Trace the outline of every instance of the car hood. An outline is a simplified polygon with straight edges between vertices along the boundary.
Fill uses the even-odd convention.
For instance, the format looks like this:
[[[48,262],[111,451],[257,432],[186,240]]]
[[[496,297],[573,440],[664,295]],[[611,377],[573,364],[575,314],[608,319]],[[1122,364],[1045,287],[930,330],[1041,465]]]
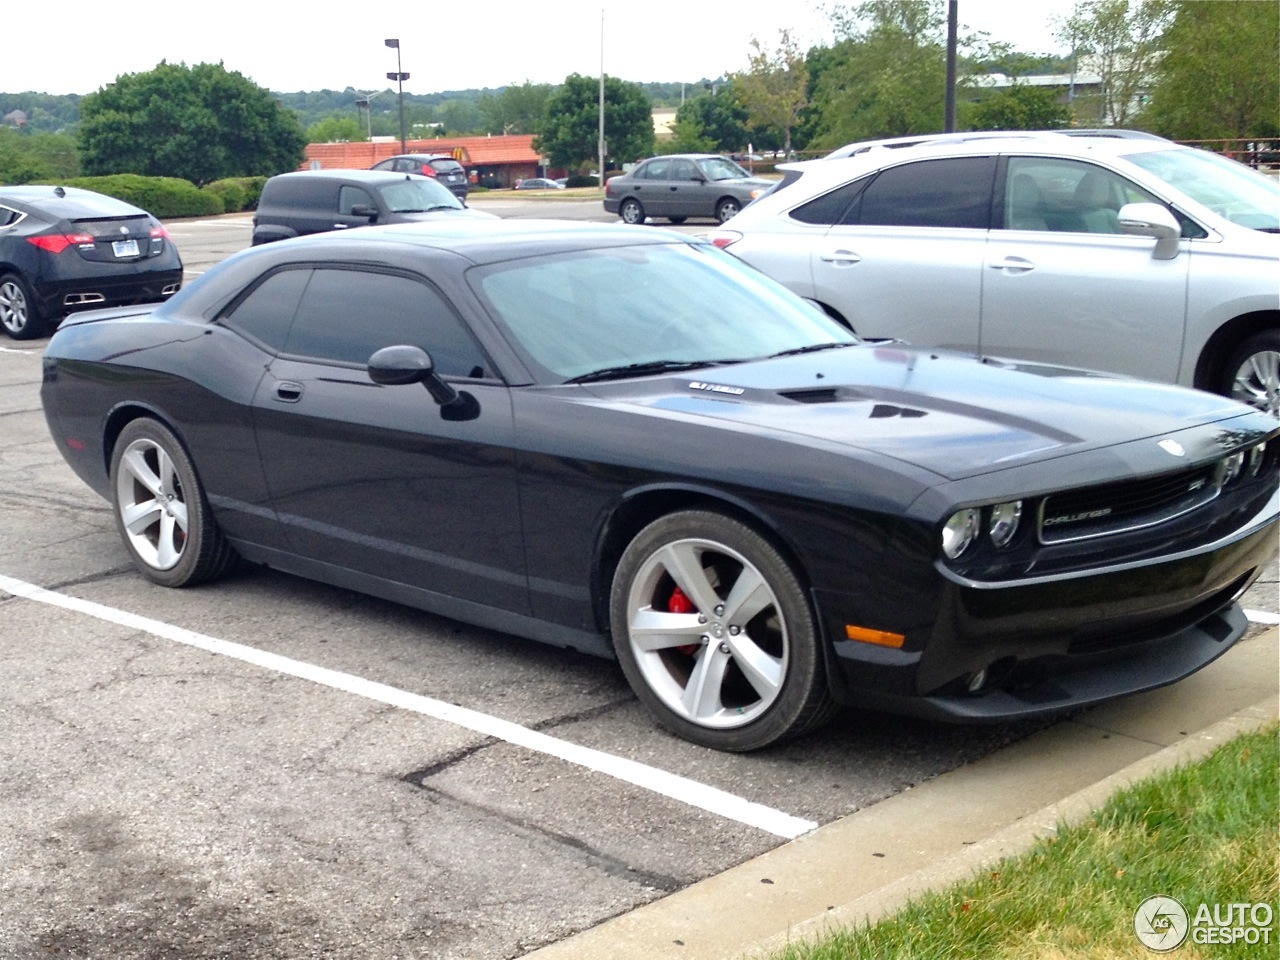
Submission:
[[[696,370],[688,374],[594,384],[588,389],[599,401],[647,407],[653,414],[711,420],[811,445],[853,447],[906,462],[952,480],[1150,437],[1165,437],[1195,426],[1250,413],[1249,408],[1223,397],[1177,387],[1060,367],[885,345],[863,345],[814,354]]]

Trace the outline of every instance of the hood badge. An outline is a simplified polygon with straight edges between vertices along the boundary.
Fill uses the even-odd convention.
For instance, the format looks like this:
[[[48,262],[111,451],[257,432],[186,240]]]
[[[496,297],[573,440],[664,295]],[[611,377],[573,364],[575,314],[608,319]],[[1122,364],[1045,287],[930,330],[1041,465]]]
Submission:
[[[689,388],[708,392],[738,396],[746,393],[744,388],[715,384],[699,381],[694,381],[689,383]]]
[[[1158,445],[1167,452],[1172,455],[1178,457],[1184,457],[1186,452],[1184,447],[1176,441],[1171,439],[1160,440]]]

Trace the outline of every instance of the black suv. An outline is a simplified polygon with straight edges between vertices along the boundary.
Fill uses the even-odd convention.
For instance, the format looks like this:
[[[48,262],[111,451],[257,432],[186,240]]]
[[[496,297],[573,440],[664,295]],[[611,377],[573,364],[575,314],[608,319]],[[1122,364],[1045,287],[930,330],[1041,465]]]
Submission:
[[[447,189],[435,180],[418,175],[369,170],[310,170],[283,174],[270,178],[264,186],[255,215],[252,241],[254,245],[309,234],[369,225],[460,217],[489,218],[493,215],[468,209]]]
[[[395,156],[377,163],[370,169],[409,173],[413,173],[436,178],[465,203],[469,189],[468,177],[464,168],[455,158],[443,155],[426,155],[412,154]]]

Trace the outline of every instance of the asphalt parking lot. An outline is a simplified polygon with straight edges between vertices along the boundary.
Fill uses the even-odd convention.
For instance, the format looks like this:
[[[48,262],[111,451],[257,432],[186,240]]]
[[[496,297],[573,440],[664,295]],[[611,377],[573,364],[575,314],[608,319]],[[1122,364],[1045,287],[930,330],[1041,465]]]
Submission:
[[[736,757],[704,750],[657,731],[631,695],[615,665],[254,567],[205,588],[171,591],[147,584],[128,565],[108,508],[67,469],[46,430],[39,399],[41,341],[0,345],[0,708],[0,957],[111,960],[509,958],[559,940],[786,843],[793,837],[991,753],[1044,724],[961,728],[848,711],[817,736],[780,750]],[[248,217],[169,224],[192,277],[248,243]],[[608,217],[596,205],[503,200],[479,201],[501,215]],[[1245,600],[1263,619],[1276,611],[1277,576],[1274,567]]]

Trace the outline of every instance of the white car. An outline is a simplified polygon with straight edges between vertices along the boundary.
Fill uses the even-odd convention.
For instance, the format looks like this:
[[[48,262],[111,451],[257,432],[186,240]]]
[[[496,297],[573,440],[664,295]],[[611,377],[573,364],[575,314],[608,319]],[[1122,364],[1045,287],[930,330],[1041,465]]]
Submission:
[[[779,184],[712,234],[712,241],[814,302],[865,338],[894,338],[921,344],[1123,373],[1227,394],[1280,417],[1280,188],[1274,179],[1226,158],[1149,135],[1033,133],[949,135],[848,146],[830,158],[783,166]]]

